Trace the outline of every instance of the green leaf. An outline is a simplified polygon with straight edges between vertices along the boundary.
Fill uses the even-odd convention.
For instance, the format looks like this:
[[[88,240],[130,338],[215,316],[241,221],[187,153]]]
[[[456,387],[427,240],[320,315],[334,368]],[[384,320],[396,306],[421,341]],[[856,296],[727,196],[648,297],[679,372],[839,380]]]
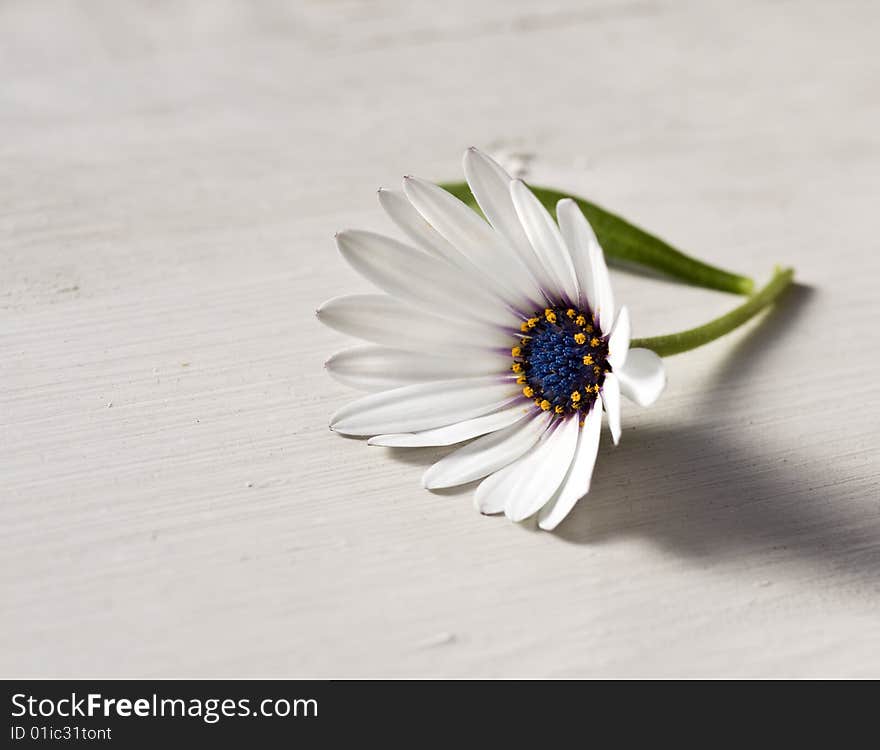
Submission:
[[[677,250],[661,239],[635,226],[624,219],[582,198],[552,189],[529,185],[531,190],[551,214],[555,215],[555,205],[562,198],[572,198],[577,203],[592,226],[608,258],[639,264],[697,286],[744,295],[751,294],[754,288],[753,280],[704,263]],[[440,183],[442,187],[478,211],[478,206],[466,182],[449,183]]]

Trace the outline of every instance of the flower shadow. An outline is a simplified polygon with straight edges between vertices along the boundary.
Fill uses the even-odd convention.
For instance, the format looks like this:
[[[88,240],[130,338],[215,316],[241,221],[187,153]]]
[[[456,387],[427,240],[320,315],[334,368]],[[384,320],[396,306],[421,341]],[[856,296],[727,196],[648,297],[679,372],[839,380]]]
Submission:
[[[582,500],[555,533],[560,539],[576,544],[598,545],[616,538],[644,538],[675,554],[718,561],[759,553],[817,566],[823,571],[843,569],[880,593],[880,526],[864,522],[877,516],[870,499],[875,487],[870,479],[836,474],[824,466],[803,464],[793,455],[768,461],[766,455],[747,441],[733,439],[713,424],[697,422],[672,428],[659,426],[632,430],[613,456],[601,456],[590,495]]]

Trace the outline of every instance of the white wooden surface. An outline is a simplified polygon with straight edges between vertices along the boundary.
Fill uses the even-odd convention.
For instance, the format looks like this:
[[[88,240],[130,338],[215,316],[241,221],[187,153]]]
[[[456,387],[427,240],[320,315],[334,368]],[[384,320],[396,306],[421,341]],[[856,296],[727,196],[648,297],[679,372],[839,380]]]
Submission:
[[[5,676],[880,675],[880,462],[878,458],[878,200],[880,196],[880,6],[870,2],[473,2],[56,3],[10,0],[0,3],[0,452],[2,501],[0,673]],[[626,408],[622,446],[603,446],[593,493],[555,535],[475,514],[468,490],[431,494],[419,488],[420,473],[441,450],[390,451],[335,436],[326,427],[329,412],[353,395],[324,376],[321,362],[345,341],[317,324],[312,311],[325,297],[368,289],[338,258],[331,235],[346,226],[387,229],[373,192],[407,172],[438,179],[458,177],[460,153],[470,145],[531,155],[534,180],[577,190],[712,261],[765,279],[776,262],[796,265],[801,286],[762,324],[669,363],[670,387],[655,409]],[[614,283],[633,311],[637,336],[699,323],[737,303],[735,298],[617,272]]]

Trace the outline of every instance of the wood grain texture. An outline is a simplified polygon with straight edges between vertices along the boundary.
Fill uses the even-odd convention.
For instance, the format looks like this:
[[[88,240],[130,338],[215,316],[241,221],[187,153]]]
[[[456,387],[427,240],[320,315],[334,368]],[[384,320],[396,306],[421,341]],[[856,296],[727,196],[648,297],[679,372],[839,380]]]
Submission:
[[[0,671],[5,676],[633,676],[880,676],[880,510],[877,204],[880,197],[880,57],[875,53],[880,11],[876,3],[459,2],[319,2],[59,3],[7,0],[0,7],[0,411],[2,637]],[[621,447],[602,446],[593,492],[554,535],[475,514],[468,489],[433,494],[420,489],[419,474],[445,450],[387,451],[329,433],[328,415],[353,394],[325,377],[321,362],[346,341],[316,324],[312,311],[328,296],[369,289],[337,257],[331,234],[348,226],[388,230],[373,193],[408,172],[435,179],[458,178],[460,154],[471,142],[496,151],[530,154],[534,180],[578,191],[709,260],[765,280],[776,262],[795,265],[800,284],[768,318],[706,348],[669,360],[670,389],[650,411],[626,406]],[[636,336],[659,334],[704,321],[737,303],[735,298],[615,272],[617,295],[631,305]]]

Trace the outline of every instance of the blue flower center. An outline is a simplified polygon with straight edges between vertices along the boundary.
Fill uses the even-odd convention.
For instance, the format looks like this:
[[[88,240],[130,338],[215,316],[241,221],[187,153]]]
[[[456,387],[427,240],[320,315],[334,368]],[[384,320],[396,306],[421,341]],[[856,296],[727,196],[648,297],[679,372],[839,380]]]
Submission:
[[[538,408],[546,411],[551,410],[562,417],[578,413],[587,414],[598,397],[606,374],[611,369],[607,361],[608,352],[607,341],[589,310],[581,311],[573,308],[553,307],[533,316],[522,324],[523,337],[519,345],[512,348],[513,362],[512,369],[518,376],[518,383],[523,386],[523,395],[533,400]]]

